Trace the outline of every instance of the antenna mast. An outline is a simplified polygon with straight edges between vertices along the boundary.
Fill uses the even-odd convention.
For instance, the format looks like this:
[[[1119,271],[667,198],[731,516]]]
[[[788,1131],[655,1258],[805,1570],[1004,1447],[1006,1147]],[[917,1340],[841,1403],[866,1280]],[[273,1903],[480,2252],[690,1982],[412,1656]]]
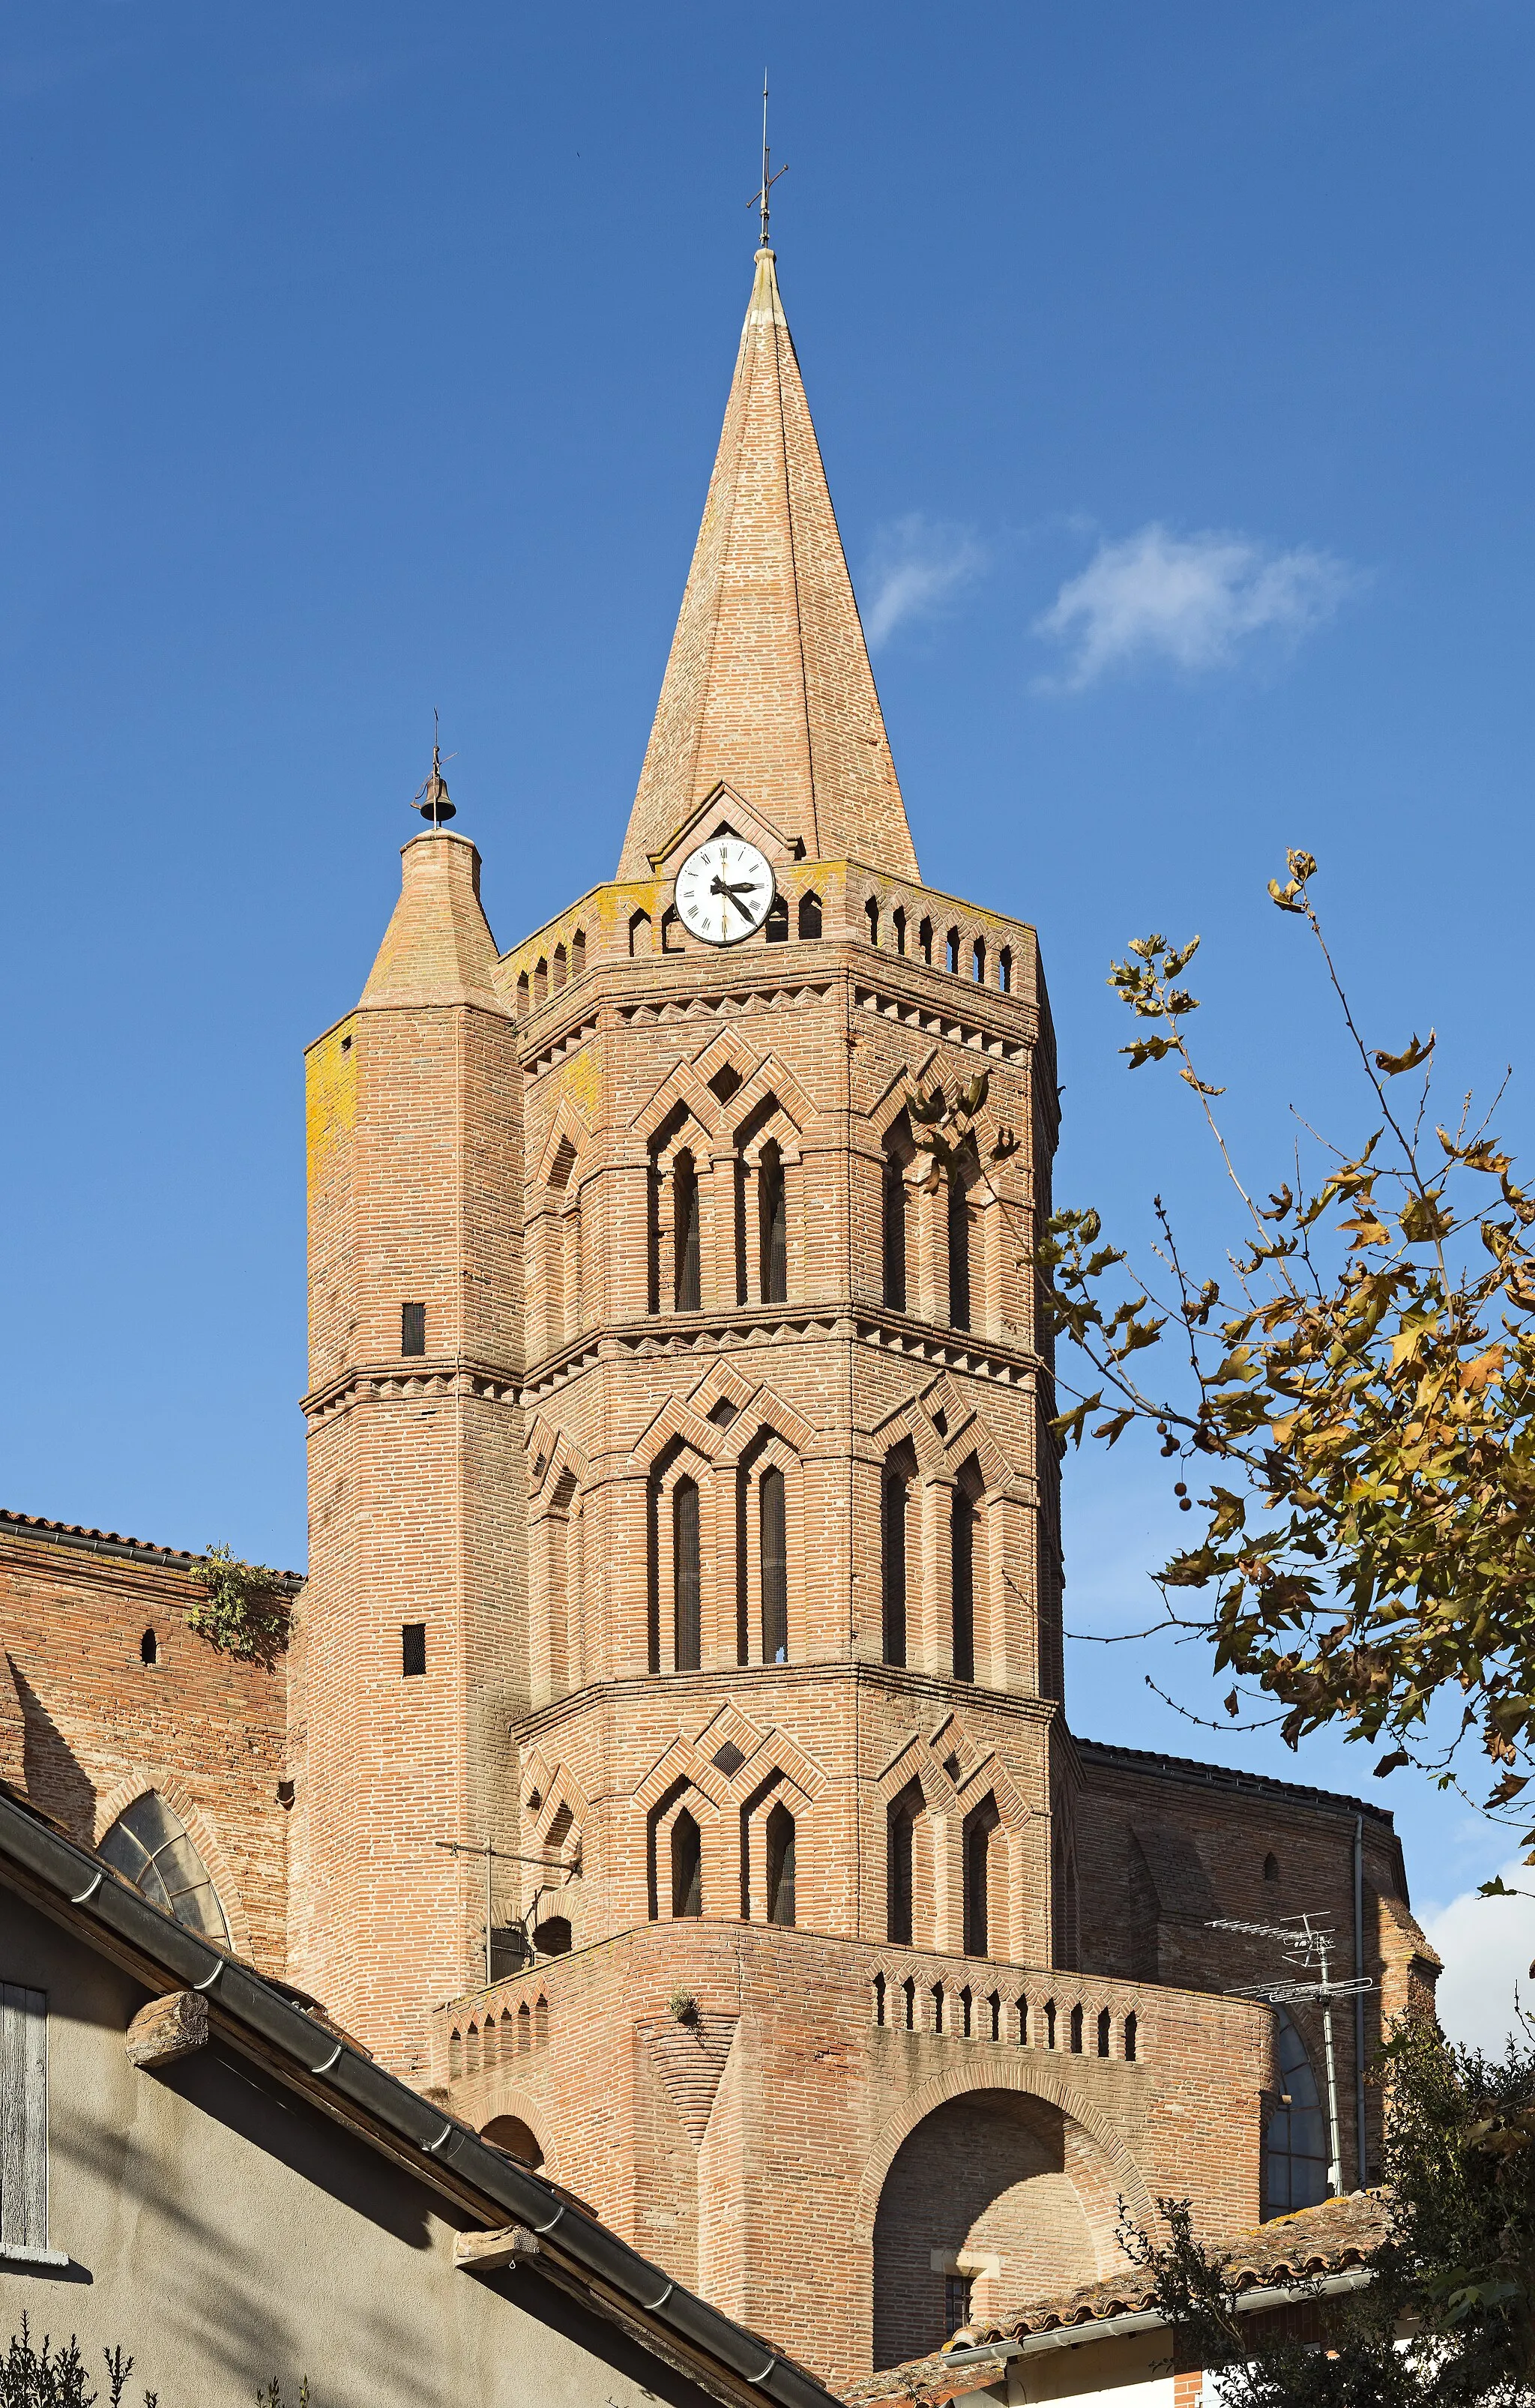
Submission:
[[[1341,2130],[1339,2115],[1332,2010],[1335,2000],[1360,1997],[1376,1986],[1367,1978],[1333,1979],[1330,1974],[1330,1954],[1335,1941],[1325,1918],[1306,1914],[1281,1927],[1227,1918],[1212,1919],[1205,1927],[1279,1941],[1292,1958],[1292,1972],[1277,1980],[1234,1988],[1226,1995],[1253,1997],[1275,2005],[1305,2001],[1322,2006],[1329,2140],[1328,2188],[1335,2197],[1341,2194]],[[1366,2177],[1362,2162],[1358,2169],[1358,2186],[1363,2189]],[[1319,1979],[1304,1978],[1313,1965],[1319,1968]]]

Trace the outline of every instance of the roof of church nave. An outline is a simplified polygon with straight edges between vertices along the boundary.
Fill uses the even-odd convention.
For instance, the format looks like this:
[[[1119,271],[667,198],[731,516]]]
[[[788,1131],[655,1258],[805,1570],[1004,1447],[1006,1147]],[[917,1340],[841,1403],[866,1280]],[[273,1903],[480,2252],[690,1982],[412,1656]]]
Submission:
[[[777,280],[775,252],[764,246],[756,254],[754,279],[708,495],[617,876],[644,880],[668,839],[720,782],[727,783],[816,859],[853,856],[914,881],[920,875],[846,561]]]
[[[1205,1786],[1230,1788],[1270,1795],[1363,1814],[1394,1829],[1393,1812],[1374,1801],[1227,1766],[1084,1737],[1073,1732],[1077,1751],[1106,1766],[1119,1764],[1130,1770],[1188,1779]]]
[[[9,1509],[0,1509],[0,1537],[8,1531],[92,1553],[179,1569],[193,1570],[205,1558],[197,1552],[168,1547],[129,1536],[85,1526],[69,1525]],[[290,1570],[280,1571],[280,1580],[296,1589],[304,1584],[305,1575]]]

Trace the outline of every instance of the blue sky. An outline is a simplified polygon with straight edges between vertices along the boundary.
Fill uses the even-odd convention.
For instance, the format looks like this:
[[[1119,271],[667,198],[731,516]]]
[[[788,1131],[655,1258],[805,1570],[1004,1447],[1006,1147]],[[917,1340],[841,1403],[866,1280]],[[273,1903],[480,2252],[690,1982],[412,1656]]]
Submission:
[[[5,1501],[28,1511],[295,1564],[303,1559],[301,1045],[355,998],[390,906],[436,704],[502,943],[612,870],[681,590],[749,282],[763,16],[740,7],[232,6],[14,0],[0,29],[0,293],[11,369],[0,392],[0,666],[7,905],[0,969],[7,1055]],[[1287,842],[1305,844],[1372,1037],[1436,1023],[1451,1093],[1524,1055],[1531,852],[1530,119],[1535,22],[1523,0],[1293,0],[1282,10],[1084,0],[936,11],[896,2],[771,12],[779,263],[926,877],[1039,924],[1068,1088],[1058,1188],[1137,1237],[1160,1189],[1196,1247],[1219,1247],[1223,1211],[1181,1099],[1125,1072],[1106,964],[1136,930],[1203,931],[1204,1042],[1254,1168],[1282,1174],[1292,1103],[1341,1137],[1365,1119],[1314,973],[1261,894]],[[1505,1840],[1404,1776],[1377,1790],[1356,1749],[1275,1746],[1184,1727],[1141,1685],[1145,1670],[1212,1712],[1197,1661],[1077,1648],[1073,1712],[1083,1728],[1387,1795],[1409,1833],[1420,1897],[1444,1900],[1507,1856]],[[1068,1541],[1074,1628],[1134,1627],[1169,1520],[1157,1468],[1128,1451],[1070,1465]],[[1528,1079],[1515,1077],[1501,1127],[1528,1142]]]

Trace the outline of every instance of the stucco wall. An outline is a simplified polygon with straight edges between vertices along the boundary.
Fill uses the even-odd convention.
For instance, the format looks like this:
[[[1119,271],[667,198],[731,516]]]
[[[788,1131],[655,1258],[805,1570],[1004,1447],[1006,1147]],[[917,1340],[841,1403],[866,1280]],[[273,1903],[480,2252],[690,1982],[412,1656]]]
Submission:
[[[147,2382],[166,2408],[243,2408],[276,2373],[291,2404],[307,2372],[314,2408],[630,2408],[656,2401],[701,2408],[705,2395],[528,2272],[481,2278],[453,2271],[452,2227],[425,2187],[219,2043],[156,2073],[128,2064],[122,2034],[145,1996],[125,1975],[8,1893],[0,1896],[0,1979],[44,1990],[49,1997],[50,2247],[69,2253],[67,2270],[0,2264],[0,2348],[28,2313],[35,2333],[77,2334],[98,2378],[102,2346],[120,2343],[137,2361],[129,2399]]]

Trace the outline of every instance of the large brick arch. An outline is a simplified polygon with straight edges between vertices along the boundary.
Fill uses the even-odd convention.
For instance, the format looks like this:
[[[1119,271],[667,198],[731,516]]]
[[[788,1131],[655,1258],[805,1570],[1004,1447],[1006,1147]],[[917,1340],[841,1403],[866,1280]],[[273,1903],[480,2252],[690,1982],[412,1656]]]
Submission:
[[[941,2306],[940,2276],[930,2270],[929,2252],[942,2239],[957,2249],[967,2235],[940,2233],[941,2202],[933,2202],[934,2231],[876,2230],[889,2185],[911,2174],[901,2155],[931,2122],[936,2155],[953,2172],[957,2200],[968,2182],[976,2195],[957,2211],[968,2227],[981,2225],[983,2253],[987,2249],[986,2217],[997,2218],[998,2203],[1037,2174],[1045,2178],[1040,2197],[1053,2237],[1058,2232],[1059,2265],[1050,2268],[1060,2288],[1110,2272],[1120,2256],[1113,2235],[1122,2199],[1139,2221],[1150,2223],[1154,2204],[1139,2168],[1124,2142],[1067,2081],[1051,2069],[995,2057],[983,2065],[955,2067],[918,2086],[882,2128],[866,2167],[854,2225],[859,2265],[857,2315],[875,2366],[921,2354],[942,2337],[928,2334],[920,2315],[891,2317],[889,2300],[931,2283],[934,2316]],[[877,2299],[876,2239],[884,2254],[901,2259],[887,2272],[885,2300]],[[997,2100],[997,2113],[982,2113],[988,2096]],[[1005,2291],[986,2305],[1007,2305]]]

